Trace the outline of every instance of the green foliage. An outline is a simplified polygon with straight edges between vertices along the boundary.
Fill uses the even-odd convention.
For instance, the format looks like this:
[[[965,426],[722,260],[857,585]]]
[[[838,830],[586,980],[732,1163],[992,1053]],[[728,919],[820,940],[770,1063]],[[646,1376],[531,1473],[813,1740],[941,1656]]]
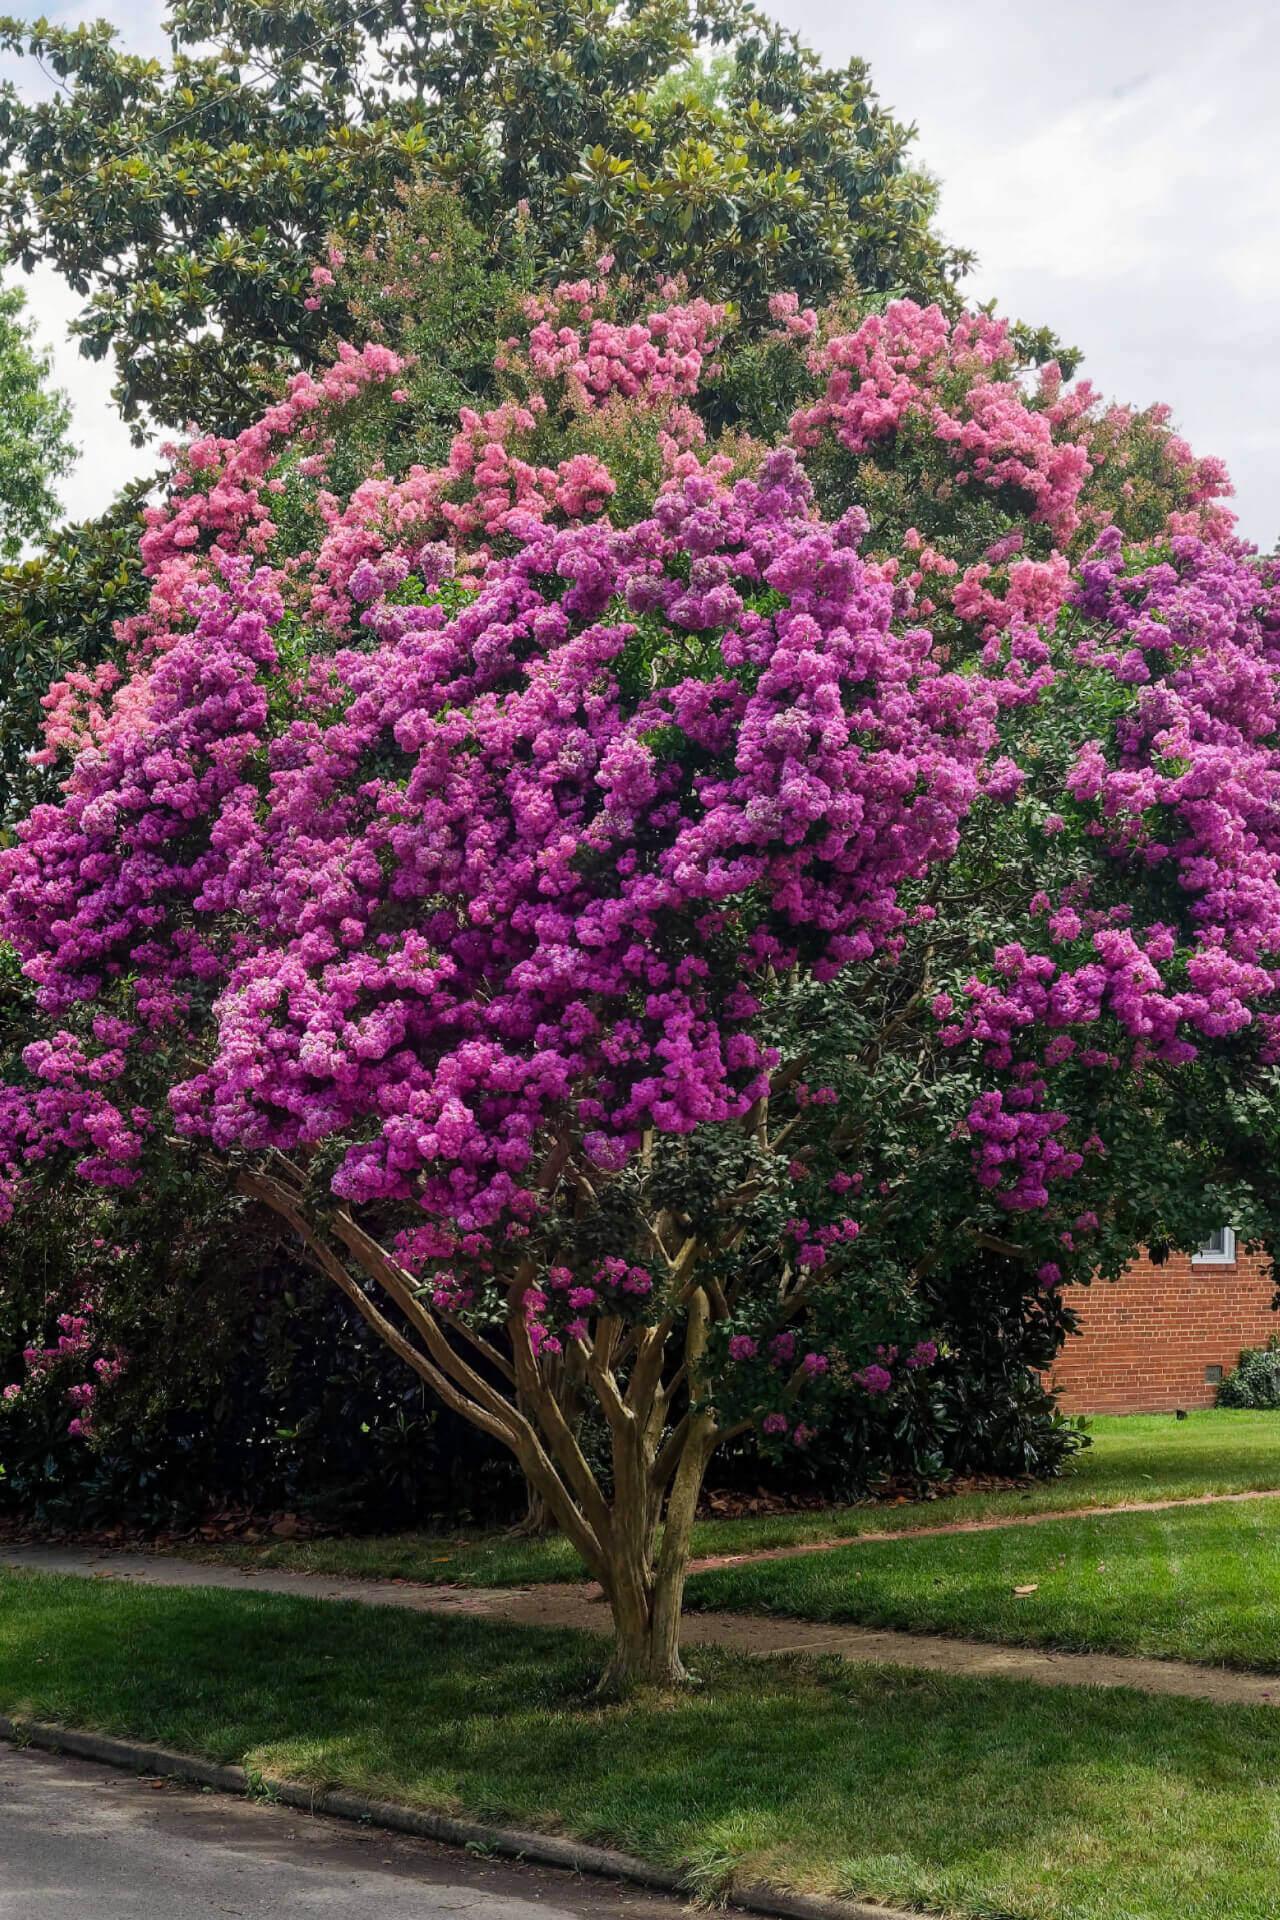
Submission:
[[[148,1532],[193,1526],[230,1501],[265,1512],[287,1509],[328,1525],[369,1528],[514,1515],[520,1502],[515,1472],[479,1434],[444,1410],[378,1341],[325,1281],[291,1263],[263,1221],[186,1184],[181,1231],[174,1233],[175,1202],[133,1209],[130,1218],[83,1200],[27,1209],[0,1297],[0,1387],[21,1382],[22,1392],[0,1422],[0,1509],[59,1530],[127,1526]],[[91,1371],[84,1356],[29,1384],[21,1352],[56,1335],[52,1316],[70,1301],[69,1276],[80,1274],[92,1316],[94,1348],[124,1361],[119,1379],[101,1393],[92,1443],[68,1434],[67,1388]],[[114,1259],[110,1288],[94,1284],[105,1246]],[[103,1239],[127,1225],[133,1236],[122,1244]]]
[[[402,379],[407,404],[362,407],[355,435],[345,439],[341,456],[357,480],[377,461],[398,474],[413,460],[433,466],[443,462],[457,427],[460,407],[488,404],[496,392],[494,361],[500,339],[517,325],[517,301],[545,265],[531,221],[517,223],[521,243],[501,262],[466,213],[460,191],[403,181],[381,213],[379,244],[342,251],[329,313],[353,340],[388,345],[411,363]]]
[[[0,560],[15,561],[25,545],[47,532],[58,512],[55,484],[74,463],[75,451],[69,440],[70,410],[64,394],[49,387],[50,356],[35,343],[31,326],[24,316],[25,296],[18,287],[0,288]]]
[[[1018,321],[1011,328],[1011,335],[1021,357],[1028,366],[1042,366],[1050,362],[1056,362],[1065,380],[1072,380],[1085,357],[1078,348],[1065,346],[1048,326],[1033,327],[1029,323]],[[982,303],[979,310],[986,313],[995,313],[996,301]]]
[[[42,699],[51,684],[79,665],[95,666],[113,654],[115,621],[138,611],[146,600],[146,587],[137,548],[140,506],[147,487],[141,483],[123,493],[109,512],[96,521],[60,529],[56,543],[37,556],[0,567],[0,830],[22,815],[51,789],[49,777],[30,765],[27,755],[40,741]]]
[[[9,169],[0,197],[4,249],[12,261],[49,261],[86,302],[74,326],[87,354],[115,360],[118,399],[127,420],[220,427],[243,424],[282,368],[316,359],[327,332],[326,314],[306,310],[310,272],[330,234],[357,248],[378,232],[399,184],[417,175],[454,185],[486,238],[489,262],[519,268],[533,232],[548,259],[571,266],[595,246],[609,247],[625,269],[696,273],[700,292],[730,296],[753,316],[780,285],[822,298],[853,276],[868,290],[895,288],[944,300],[969,259],[933,233],[936,187],[908,159],[912,132],[881,108],[860,60],[834,70],[743,0],[639,0],[620,13],[604,0],[417,0],[279,0],[169,0],[167,62],[127,54],[109,26],[0,23],[0,45],[51,72],[58,90],[37,102],[10,85],[0,97],[0,154]]]
[[[858,1497],[886,1478],[934,1491],[952,1479],[981,1474],[1048,1482],[1063,1474],[1089,1440],[1079,1424],[1060,1414],[1043,1378],[1075,1320],[1060,1298],[1041,1293],[1025,1267],[992,1255],[978,1271],[958,1267],[923,1281],[922,1319],[940,1348],[937,1364],[914,1375],[889,1407],[849,1392],[812,1441],[803,1472],[832,1497]]]
[[[1280,1338],[1273,1337],[1265,1347],[1242,1350],[1236,1367],[1220,1382],[1215,1402],[1219,1407],[1254,1410],[1280,1409]]]

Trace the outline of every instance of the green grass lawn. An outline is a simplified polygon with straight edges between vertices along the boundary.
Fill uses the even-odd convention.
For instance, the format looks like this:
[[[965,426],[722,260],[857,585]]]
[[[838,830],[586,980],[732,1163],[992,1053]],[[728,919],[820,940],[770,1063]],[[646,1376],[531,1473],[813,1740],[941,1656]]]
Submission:
[[[575,1549],[560,1536],[526,1540],[509,1532],[474,1532],[455,1534],[408,1532],[383,1536],[341,1536],[250,1544],[205,1544],[181,1542],[173,1550],[183,1557],[255,1567],[362,1578],[400,1579],[429,1584],[454,1584],[475,1587],[504,1587],[584,1579],[587,1572]]]
[[[1145,1514],[1114,1514],[978,1533],[856,1544],[801,1558],[714,1570],[691,1579],[687,1605],[946,1633],[1020,1644],[1174,1657],[1197,1662],[1280,1671],[1280,1501],[1261,1501]],[[1036,1592],[1018,1597],[1013,1588],[1034,1584]]]
[[[1093,1443],[1060,1479],[1022,1491],[971,1494],[906,1505],[864,1505],[823,1511],[701,1522],[695,1531],[694,1554],[728,1554],[828,1538],[854,1538],[867,1531],[898,1530],[952,1520],[995,1519],[1022,1513],[1047,1513],[1079,1507],[1106,1507],[1133,1501],[1280,1488],[1280,1414],[1212,1410],[1191,1414],[1184,1422],[1167,1415],[1097,1418],[1090,1423]],[[387,1537],[341,1538],[210,1548],[209,1555],[244,1565],[272,1566],[312,1572],[471,1585],[517,1585],[582,1577],[581,1561],[564,1540],[526,1541],[504,1533],[457,1535],[406,1533]]]
[[[20,1573],[0,1576],[0,1710],[157,1741],[273,1774],[360,1789],[417,1804],[560,1830],[691,1868],[691,1885],[712,1893],[736,1873],[805,1889],[873,1897],[980,1920],[1264,1920],[1276,1913],[1280,1850],[1274,1783],[1280,1775],[1280,1713],[1081,1689],[1054,1689],[789,1660],[762,1662],[697,1651],[702,1686],[677,1699],[604,1707],[589,1695],[604,1645],[589,1638],[251,1594],[143,1589]]]

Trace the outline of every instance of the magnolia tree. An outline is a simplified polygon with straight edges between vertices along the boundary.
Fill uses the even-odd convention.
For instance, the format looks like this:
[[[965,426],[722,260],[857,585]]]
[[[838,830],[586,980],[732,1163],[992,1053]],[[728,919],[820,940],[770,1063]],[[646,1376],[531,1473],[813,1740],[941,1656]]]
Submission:
[[[681,1594],[696,1502],[714,1448],[752,1426],[777,1448],[804,1448],[834,1384],[881,1396],[935,1355],[913,1303],[922,1275],[997,1259],[1027,1264],[1044,1290],[1122,1264],[1142,1237],[1190,1238],[1226,1196],[1260,1236],[1271,1224],[1241,1145],[1273,1103],[1280,931],[1280,604],[1275,569],[1233,541],[1218,468],[1195,460],[1159,416],[1108,410],[1049,370],[1030,380],[1002,323],[913,307],[820,317],[779,296],[775,337],[734,372],[723,309],[673,289],[649,310],[605,278],[535,297],[499,357],[507,398],[462,420],[445,463],[338,482],[359,418],[408,406],[410,374],[387,345],[348,350],[236,440],[194,440],[142,539],[152,601],[124,630],[130,669],[75,676],[50,693],[48,758],[66,764],[62,800],[36,809],[1,860],[3,925],[35,1000],[0,1101],[0,1159],[10,1194],[67,1170],[109,1192],[175,1196],[195,1165],[274,1212],[369,1325],[447,1404],[508,1449],[603,1588],[614,1614],[616,1681],[678,1679]],[[92,1353],[92,1313],[75,1312],[29,1364],[47,1372],[67,1340],[82,1424],[121,1360]],[[792,415],[772,448],[748,430],[774,407]],[[1108,523],[1130,511],[1151,541],[1136,548]],[[1237,1104],[1217,1125],[1210,1093],[1230,1084]],[[608,1437],[603,1452],[583,1439],[587,1405]]]
[[[630,265],[696,268],[705,286],[757,312],[772,285],[788,283],[826,297],[850,271],[869,289],[898,288],[947,301],[972,259],[933,231],[938,186],[913,163],[914,131],[882,108],[863,60],[834,67],[744,0],[590,0],[546,10],[506,0],[233,0],[170,0],[146,18],[145,49],[126,50],[109,23],[0,20],[0,46],[16,82],[0,93],[0,253],[25,269],[46,261],[84,303],[68,329],[94,359],[113,358],[123,416],[166,424],[244,424],[283,367],[322,361],[323,325],[305,296],[310,256],[336,228],[352,247],[379,237],[396,189],[417,178],[451,182],[482,230],[487,267],[537,258],[578,266],[594,237]]]

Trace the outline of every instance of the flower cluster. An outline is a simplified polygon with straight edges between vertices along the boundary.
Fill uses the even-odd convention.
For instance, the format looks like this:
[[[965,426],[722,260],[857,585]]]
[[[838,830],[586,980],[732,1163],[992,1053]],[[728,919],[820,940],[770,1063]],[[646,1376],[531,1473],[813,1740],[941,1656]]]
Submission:
[[[1114,729],[1082,740],[1062,778],[1061,796],[1128,895],[1115,904],[1093,903],[1094,887],[1076,881],[1054,899],[1043,890],[1031,900],[1027,938],[998,947],[985,974],[968,980],[959,1017],[949,994],[934,1004],[948,1044],[976,1041],[985,1064],[1007,1076],[1008,1085],[981,1094],[968,1115],[979,1179],[1010,1210],[1044,1208],[1052,1185],[1080,1170],[1087,1122],[1054,1104],[1045,1075],[1054,1070],[1100,1076],[1193,1062],[1207,1044],[1253,1038],[1263,1060],[1272,1058],[1280,944],[1280,576],[1241,547],[1178,535],[1156,556],[1127,554],[1119,534],[1110,533],[1087,556],[1072,591],[1076,671],[1120,698]],[[1149,888],[1160,908],[1141,913]]]
[[[526,340],[508,339],[502,358],[503,367],[523,368],[540,388],[562,379],[572,404],[587,412],[619,398],[657,408],[694,395],[726,328],[727,308],[702,299],[680,300],[675,285],[663,290],[668,303],[632,320],[618,320],[598,310],[607,297],[604,278],[562,284],[548,294],[531,296],[525,303],[525,317],[532,325]]]
[[[150,695],[145,663],[193,628],[195,592],[218,578],[219,557],[245,553],[276,565],[285,602],[303,618],[344,634],[409,575],[440,577],[433,551],[448,543],[447,570],[477,570],[534,518],[559,525],[597,519],[609,510],[619,487],[610,450],[642,431],[652,435],[673,486],[699,471],[723,480],[752,445],[707,447],[706,387],[729,324],[725,310],[670,286],[636,316],[633,289],[607,280],[607,261],[596,278],[563,284],[526,302],[527,331],[504,342],[495,369],[509,396],[488,407],[466,408],[442,464],[367,474],[348,494],[334,488],[333,457],[351,409],[380,394],[405,403],[407,364],[386,345],[345,346],[323,375],[297,374],[284,399],[235,439],[202,435],[172,454],[167,499],[147,510],[141,553],[152,585],[146,611],[118,625],[119,639],[133,671],[125,677],[114,663],[66,676],[47,695],[46,745],[33,757],[48,766],[143,710]],[[1066,594],[1069,564],[1057,547],[1029,550],[1046,529],[1055,542],[1102,530],[1144,461],[1165,474],[1157,497],[1178,500],[1177,528],[1223,541],[1231,520],[1215,502],[1228,485],[1221,462],[1198,460],[1167,425],[1167,409],[1102,408],[1087,382],[1066,386],[1052,365],[1027,392],[1008,324],[978,313],[949,323],[939,310],[900,300],[849,330],[824,333],[822,318],[785,292],[770,301],[784,347],[802,360],[819,394],[793,417],[791,441],[809,465],[829,446],[883,460],[899,442],[908,460],[921,433],[944,465],[929,482],[936,517],[945,495],[981,494],[1008,511],[1009,532],[962,564],[951,540],[904,527],[900,549],[876,557],[887,578],[914,597],[921,619],[947,609],[1005,655],[1008,700],[1034,698],[1048,679],[1039,629],[1053,622]],[[591,423],[609,444],[573,444],[580,424]]]
[[[554,532],[538,525],[452,622],[437,604],[410,609],[382,650],[331,657],[343,699],[324,725],[310,710],[270,738],[278,592],[240,562],[203,598],[196,628],[153,667],[146,724],[82,761],[63,807],[38,810],[4,860],[4,925],[51,1010],[129,976],[144,1025],[193,1004],[198,983],[218,984],[217,1041],[206,1069],[172,1087],[175,1124],[224,1148],[291,1147],[354,1131],[333,1184],[351,1201],[405,1197],[465,1228],[506,1222],[546,1116],[570,1102],[599,1165],[631,1152],[645,1126],[680,1132],[742,1114],[761,1091],[768,1064],[734,996],[756,970],[808,964],[821,976],[871,955],[902,922],[901,885],[953,851],[995,721],[990,689],[944,670],[923,631],[893,632],[890,595],[839,532],[816,524],[795,461],[782,453],[733,489],[692,476],[636,528]],[[645,673],[641,654],[653,626],[715,650],[716,674]],[[87,1064],[43,1125],[82,1128]],[[137,1159],[132,1137],[83,1170],[123,1178]],[[375,771],[389,751],[405,761],[400,778]],[[712,951],[728,941],[737,952],[730,973]],[[747,604],[762,589],[779,602],[772,613]]]
[[[531,1287],[525,1295],[533,1350],[560,1353],[564,1339],[586,1341],[592,1320],[601,1314],[629,1319],[643,1312],[654,1291],[654,1279],[648,1268],[610,1255],[580,1280],[568,1266],[553,1266],[549,1271],[545,1290]]]
[[[769,1244],[750,1270],[765,1292],[723,1313],[715,1340],[729,1384],[767,1433],[800,1446],[830,1373],[878,1397],[936,1355],[868,1333],[854,1359],[809,1311],[883,1258],[902,1184],[870,1119],[848,1114],[846,1035],[777,1028],[786,997],[860,991],[930,1056],[903,1084],[937,1096],[940,1152],[972,1157],[963,1213],[1027,1232],[1031,1269],[1049,1291],[1093,1245],[1077,1186],[1106,1160],[1088,1106],[1099,1079],[1182,1067],[1208,1044],[1256,1039],[1263,1059],[1280,1052],[1280,607],[1276,577],[1212,516],[1220,478],[1148,418],[1141,431],[1178,470],[1194,524],[1135,554],[1107,531],[1073,564],[1101,485],[1133,452],[1138,428],[1048,371],[1029,388],[1004,324],[899,303],[834,336],[784,295],[770,352],[807,358],[818,393],[772,452],[710,438],[697,407],[726,316],[682,295],[629,321],[585,281],[537,301],[503,356],[508,398],[464,412],[442,465],[369,472],[342,498],[329,444],[349,403],[402,391],[389,349],[350,350],[236,442],[196,440],[143,538],[154,590],[128,675],[67,683],[89,732],[58,804],[38,807],[0,858],[0,931],[17,951],[47,1024],[0,1095],[0,1189],[66,1162],[99,1187],[129,1186],[176,1140],[241,1166],[277,1154],[326,1184],[330,1204],[372,1219],[404,1278],[461,1337],[506,1315],[534,1362],[667,1312],[679,1253],[579,1228],[672,1142],[790,1139],[775,1168],[741,1175]],[[832,449],[860,456],[924,442],[936,486],[892,553],[864,551],[871,517],[856,500],[824,512]],[[981,500],[985,542],[956,556],[937,487]],[[779,1315],[779,1273],[806,1311]],[[627,465],[600,457],[614,430]],[[76,741],[63,701],[54,736]]]
[[[1088,381],[1067,387],[1055,362],[1043,367],[1031,392],[1020,377],[1018,350],[1007,323],[984,314],[966,314],[951,323],[939,309],[899,299],[847,332],[836,332],[808,349],[808,367],[823,382],[819,399],[797,410],[790,425],[793,443],[811,453],[830,438],[855,455],[872,451],[915,426],[948,453],[955,486],[998,494],[1008,489],[1026,500],[1030,524],[1043,524],[1061,545],[1086,524],[1085,484],[1104,465],[1124,468],[1133,458],[1132,432],[1139,419],[1146,434],[1158,434],[1162,458],[1183,476],[1187,509],[1209,507],[1230,485],[1221,461],[1195,459],[1185,442],[1167,430],[1167,409],[1153,409],[1141,417],[1123,407],[1104,407]],[[787,330],[808,341],[817,329],[806,326]],[[1220,529],[1225,523],[1220,511],[1209,522]]]
[[[71,1307],[56,1314],[56,1333],[47,1346],[28,1345],[23,1351],[24,1380],[8,1384],[0,1393],[0,1409],[10,1411],[53,1382],[65,1382],[67,1374],[89,1374],[89,1378],[75,1378],[58,1388],[62,1402],[72,1410],[66,1431],[74,1438],[91,1439],[94,1433],[94,1419],[100,1389],[111,1387],[124,1371],[124,1360],[119,1353],[100,1354],[90,1361],[97,1339],[93,1328],[97,1302],[92,1290],[81,1291]]]
[[[834,336],[811,350],[809,365],[825,382],[820,400],[797,411],[790,430],[797,446],[813,450],[830,433],[847,452],[864,453],[917,419],[951,454],[958,486],[973,484],[994,491],[1009,487],[1027,496],[1033,521],[1043,521],[1059,539],[1069,537],[1079,523],[1077,499],[1091,468],[1088,446],[1054,431],[1063,421],[1031,403],[1014,377],[1017,354],[1006,323],[979,313],[949,323],[940,309],[901,299],[863,321],[853,332]]]
[[[113,728],[141,720],[150,698],[148,662],[192,627],[198,590],[218,578],[218,561],[233,555],[265,556],[280,532],[274,516],[286,485],[282,473],[301,447],[321,447],[344,413],[372,390],[385,389],[403,369],[401,360],[387,348],[372,343],[359,351],[344,343],[335,362],[318,377],[302,371],[290,380],[286,397],[235,438],[201,435],[182,448],[165,448],[172,463],[166,500],[145,510],[140,552],[151,589],[145,612],[118,623],[117,635],[134,671],[127,678],[114,662],[103,662],[91,675],[80,670],[55,683],[45,697],[45,745],[31,756],[39,763],[52,766],[64,752],[102,743]]]
[[[1233,518],[1218,502],[1232,489],[1221,461],[1197,459],[1168,425],[1168,409],[1105,406],[1087,380],[1067,385],[1052,361],[1029,380],[1010,326],[983,313],[950,320],[939,309],[900,299],[848,330],[794,325],[791,307],[779,304],[787,343],[801,351],[820,391],[793,414],[790,437],[808,464],[830,464],[832,451],[872,460],[878,481],[896,464],[910,484],[909,503],[929,531],[909,525],[884,558],[892,574],[914,589],[924,615],[945,609],[989,640],[1008,633],[1015,653],[1030,648],[1035,630],[1053,622],[1067,597],[1071,561],[1113,521],[1150,521],[1145,531],[1191,532],[1220,544],[1229,538]],[[1002,518],[1006,531],[991,539],[991,522]]]

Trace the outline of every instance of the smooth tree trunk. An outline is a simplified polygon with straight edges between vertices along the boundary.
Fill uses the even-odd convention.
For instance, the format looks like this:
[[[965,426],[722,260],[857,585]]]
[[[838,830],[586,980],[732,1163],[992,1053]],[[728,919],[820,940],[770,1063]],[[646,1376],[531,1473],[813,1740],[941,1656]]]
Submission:
[[[640,1687],[675,1688],[687,1679],[680,1652],[681,1613],[695,1512],[709,1459],[718,1443],[741,1428],[719,1429],[700,1380],[712,1314],[708,1294],[691,1274],[697,1242],[690,1238],[669,1267],[683,1313],[683,1329],[672,1312],[634,1337],[615,1320],[603,1321],[575,1359],[582,1372],[574,1379],[541,1368],[530,1340],[523,1294],[536,1275],[515,1277],[507,1323],[509,1358],[482,1331],[433,1312],[392,1254],[341,1209],[322,1228],[308,1216],[304,1197],[275,1174],[245,1174],[240,1190],[270,1206],[297,1231],[314,1260],[385,1343],[435,1390],[444,1403],[510,1449],[526,1477],[530,1518],[547,1516],[575,1547],[604,1590],[614,1621],[614,1651],[602,1685],[619,1693]],[[614,1483],[607,1493],[582,1451],[579,1438],[584,1397],[593,1394],[611,1431]],[[399,1326],[348,1268],[347,1259],[403,1319]],[[615,1372],[617,1348],[625,1336],[629,1346],[627,1370]],[[674,1371],[667,1350],[673,1335],[681,1344]]]
[[[518,1537],[543,1538],[557,1531],[557,1523],[553,1507],[546,1494],[537,1484],[526,1478],[525,1489],[525,1513],[510,1531]],[[558,1365],[548,1383],[559,1404],[567,1426],[576,1438],[580,1428],[583,1410],[580,1386],[569,1374],[564,1365]],[[536,1414],[523,1395],[517,1394],[517,1403],[525,1419],[536,1419]]]
[[[666,1504],[660,1547],[655,1551],[656,1526],[645,1522],[654,1512],[652,1504],[637,1500],[614,1504],[613,1551],[607,1555],[604,1585],[613,1618],[614,1650],[602,1684],[607,1691],[624,1692],[639,1685],[673,1689],[689,1679],[681,1657],[682,1610],[693,1524],[703,1480],[717,1437],[712,1421],[705,1417],[692,1420]]]
[[[689,1677],[682,1661],[680,1643],[680,1599],[674,1599],[661,1583],[655,1582],[648,1596],[626,1596],[624,1602],[612,1602],[614,1629],[614,1649],[601,1682],[602,1693],[621,1696],[639,1687],[671,1689],[686,1683]]]
[[[543,1538],[556,1530],[554,1518],[545,1496],[535,1487],[526,1484],[526,1502],[524,1516],[510,1528],[512,1533],[518,1537]]]

